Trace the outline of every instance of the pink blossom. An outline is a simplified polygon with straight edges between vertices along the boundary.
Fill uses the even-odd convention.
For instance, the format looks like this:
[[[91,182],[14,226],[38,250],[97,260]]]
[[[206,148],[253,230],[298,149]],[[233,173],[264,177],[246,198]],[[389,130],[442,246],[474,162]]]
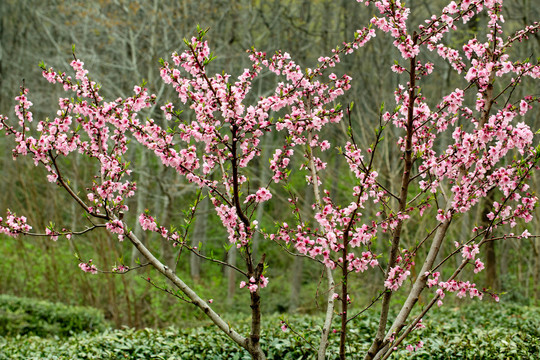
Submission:
[[[479,252],[479,248],[477,244],[473,244],[472,246],[466,245],[463,246],[462,253],[463,258],[466,259],[473,260],[475,257]]]
[[[45,231],[46,234],[50,236],[51,240],[56,241],[58,240],[58,233],[57,233],[53,231],[48,228],[46,228]]]
[[[531,107],[525,100],[521,100],[520,103],[520,112],[519,112],[522,116],[526,114],[526,113]]]
[[[260,203],[261,202],[267,201],[272,198],[272,194],[265,188],[261,188],[257,191],[256,195],[255,200]]]
[[[118,273],[125,273],[129,271],[129,267],[124,265],[120,265],[113,267],[112,271]]]
[[[484,265],[482,261],[480,259],[476,259],[475,262],[475,266],[474,273],[477,273],[483,270],[484,269]]]
[[[155,221],[152,217],[144,213],[139,216],[139,222],[143,230],[148,230],[157,232],[158,231],[158,227]]]
[[[115,219],[106,224],[106,227],[110,232],[122,235],[124,234],[124,226],[122,222],[120,220],[116,219]]]
[[[262,275],[260,277],[260,286],[261,288],[265,288],[268,285],[269,279]]]
[[[402,285],[405,279],[410,275],[410,271],[405,269],[398,265],[392,268],[391,268],[387,278],[384,283],[385,287],[394,291],[398,290]]]
[[[97,274],[97,270],[96,266],[92,264],[92,259],[91,259],[86,263],[82,262],[78,265],[82,271],[93,274]]]

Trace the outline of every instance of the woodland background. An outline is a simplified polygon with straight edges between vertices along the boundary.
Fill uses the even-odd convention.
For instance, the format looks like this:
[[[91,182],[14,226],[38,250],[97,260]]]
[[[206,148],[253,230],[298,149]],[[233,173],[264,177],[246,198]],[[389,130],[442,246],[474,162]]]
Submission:
[[[4,0],[0,2],[0,113],[10,115],[21,85],[29,88],[35,119],[53,116],[62,89],[50,85],[41,75],[40,60],[59,70],[68,69],[74,43],[77,57],[84,61],[92,79],[102,84],[102,93],[109,97],[127,96],[136,85],[146,81],[150,91],[158,95],[158,104],[177,97],[166,88],[159,77],[159,58],[168,59],[172,51],[183,50],[183,38],[194,35],[197,24],[208,29],[209,44],[217,57],[212,66],[216,72],[226,71],[234,76],[250,63],[244,51],[252,46],[269,54],[278,49],[289,52],[300,66],[313,66],[319,56],[327,55],[333,47],[351,39],[355,30],[367,24],[373,13],[362,5],[350,0],[216,0],[212,1],[134,0],[66,1]],[[21,237],[16,239],[0,237],[0,293],[99,308],[117,326],[141,327],[191,324],[204,316],[143,281],[154,274],[149,268],[123,275],[106,274],[90,275],[79,270],[76,253],[84,260],[91,259],[101,268],[110,269],[115,263],[136,264],[140,255],[126,243],[120,243],[104,230],[71,240]],[[78,209],[55,185],[45,181],[45,172],[24,159],[11,160],[12,139],[1,137],[0,142],[0,212],[8,208],[27,217],[33,228],[43,230],[51,220],[59,226],[83,227],[85,222]],[[345,57],[338,70],[353,76],[353,87],[341,101],[344,105],[354,100],[352,123],[356,140],[369,145],[382,103],[393,106],[393,91],[400,76],[389,71],[398,55],[391,43],[378,36],[354,55]],[[479,288],[486,287],[503,293],[501,301],[529,305],[540,305],[540,238],[490,242],[480,253],[487,269],[474,277]],[[311,314],[319,311],[313,299],[323,295],[318,290],[322,269],[314,263],[287,256],[277,245],[259,238],[255,250],[267,253],[270,283],[263,305],[264,313],[294,313]],[[183,210],[194,200],[195,188],[164,167],[145,148],[132,146],[130,155],[139,190],[128,206],[138,214],[149,208],[164,225],[181,225],[184,220]],[[237,312],[247,308],[248,299],[237,291],[239,279],[224,268],[184,254],[176,265],[177,252],[155,234],[147,234],[134,227],[141,238],[181,273],[206,297],[216,299],[217,311]],[[227,235],[211,206],[204,202],[190,231],[193,244],[201,244],[203,251],[233,262],[236,254],[223,248],[222,241]],[[506,29],[511,30],[540,19],[540,9],[533,0],[515,0],[505,2]],[[446,70],[432,76],[422,91],[442,95],[448,93],[465,80],[454,76],[449,65],[434,58],[435,66]],[[391,188],[397,188],[400,162],[397,148],[387,144],[382,151],[380,174]],[[77,190],[87,188],[96,169],[91,164],[74,156],[68,176]],[[328,157],[331,192],[339,197],[341,191],[347,189],[342,175],[347,163],[335,152]],[[353,296],[367,301],[379,290],[373,286],[381,283],[382,274],[370,271],[351,287]],[[428,17],[446,1],[408,0],[412,10],[411,22],[416,24]],[[272,228],[274,219],[289,209],[284,197],[281,205],[260,206],[257,215],[261,227]],[[466,29],[452,33],[456,45],[476,34],[481,37],[487,19],[479,18],[468,23]],[[514,49],[522,59],[540,57],[540,38],[537,33],[530,41]],[[274,86],[274,78],[261,76],[253,86],[252,97],[263,95]],[[414,243],[415,234],[424,231],[430,218],[408,224],[404,238]],[[261,162],[254,175],[263,183],[271,177],[267,163]],[[540,209],[529,226],[530,233],[540,234]],[[312,200],[309,189],[305,189],[303,212],[310,213]],[[480,223],[482,214],[478,213],[459,219],[468,224]],[[302,193],[305,179],[292,177],[292,186]],[[538,89],[527,83],[519,91],[538,95]],[[162,122],[162,113],[157,108],[146,115]],[[533,132],[540,127],[540,114],[537,108],[531,115],[536,119]],[[329,137],[343,138],[345,129],[335,128]],[[453,226],[449,238],[457,237],[460,226]],[[535,174],[533,189],[540,190],[540,178]],[[448,241],[446,252],[453,250],[453,241]],[[385,136],[395,136],[390,129]]]

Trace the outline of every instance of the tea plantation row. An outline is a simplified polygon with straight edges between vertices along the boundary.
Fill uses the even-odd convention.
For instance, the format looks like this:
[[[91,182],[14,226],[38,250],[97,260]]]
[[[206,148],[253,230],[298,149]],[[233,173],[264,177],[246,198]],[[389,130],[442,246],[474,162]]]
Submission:
[[[230,342],[228,338],[211,326],[202,326],[184,329],[171,328],[158,330],[110,329],[99,312],[93,309],[72,307],[0,295],[0,360],[17,359],[249,359],[248,354]],[[421,339],[425,345],[413,353],[401,348],[394,358],[407,359],[538,359],[540,352],[540,308],[511,305],[474,303],[457,308],[442,308],[434,311],[423,322],[427,328],[414,332],[408,340],[408,344],[415,344]],[[320,330],[320,320],[311,316],[285,316],[293,331],[283,332],[280,327],[281,316],[276,315],[266,317],[262,343],[269,359],[311,359],[315,357],[315,350]],[[352,323],[349,334],[351,341],[348,351],[352,358],[366,350],[376,325],[376,313],[367,317],[359,318]],[[333,336],[329,351],[329,358],[337,358],[338,336]],[[248,333],[248,318],[235,321],[237,331]]]

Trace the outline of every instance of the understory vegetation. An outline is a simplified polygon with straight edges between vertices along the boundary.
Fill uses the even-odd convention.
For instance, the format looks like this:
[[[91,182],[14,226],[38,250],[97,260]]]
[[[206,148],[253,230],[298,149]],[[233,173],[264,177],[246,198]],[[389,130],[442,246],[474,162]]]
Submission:
[[[220,331],[203,322],[192,328],[138,329],[129,328],[115,329],[106,323],[101,313],[93,308],[75,307],[4,295],[0,297],[0,359],[214,359],[251,359],[246,351],[230,343]],[[396,352],[393,359],[536,359],[540,351],[540,308],[509,304],[483,304],[476,302],[444,307],[429,314],[423,322],[425,328],[417,330],[400,351]],[[266,317],[262,345],[269,359],[314,359],[316,351],[310,344],[317,344],[320,320],[314,315],[284,315],[275,314]],[[349,349],[351,354],[364,352],[369,346],[370,336],[377,324],[376,316],[369,312],[356,317],[349,333],[354,340],[350,342],[354,348]],[[339,336],[334,336],[331,340],[328,355],[329,359],[337,358]],[[238,314],[238,332],[248,332],[249,318],[242,319]],[[424,346],[410,352],[405,346],[409,343],[415,348],[421,338]],[[281,330],[283,325],[287,326],[286,331]]]

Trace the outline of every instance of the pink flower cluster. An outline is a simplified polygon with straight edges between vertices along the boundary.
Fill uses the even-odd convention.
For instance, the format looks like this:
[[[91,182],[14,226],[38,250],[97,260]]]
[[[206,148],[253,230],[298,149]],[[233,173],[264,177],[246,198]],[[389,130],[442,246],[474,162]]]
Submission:
[[[321,228],[321,232],[314,232],[303,224],[298,224],[296,228],[290,228],[286,222],[282,224],[277,234],[270,234],[269,238],[274,241],[293,242],[297,251],[302,254],[315,258],[321,256],[324,264],[333,270],[337,265],[346,267],[348,271],[361,272],[378,265],[377,257],[370,250],[364,251],[359,255],[352,250],[341,256],[337,254],[342,254],[345,240],[349,249],[369,245],[377,230],[377,225],[374,221],[370,226],[359,223],[362,215],[359,211],[369,197],[369,193],[361,191],[359,186],[355,193],[357,201],[344,208],[335,207],[329,196],[323,198],[325,205],[323,209],[314,215]],[[365,181],[365,176],[359,176]]]
[[[287,172],[286,170],[290,162],[290,158],[294,153],[294,149],[287,149],[285,152],[281,149],[276,149],[272,159],[270,161],[270,169],[274,174],[272,178],[276,184],[283,180],[287,179]]]
[[[404,2],[391,2],[387,0],[377,1],[376,0],[375,5],[383,17],[373,17],[370,22],[384,32],[390,33],[392,37],[395,37],[394,45],[400,52],[402,57],[406,59],[414,57],[419,54],[420,49],[415,40],[406,31],[407,27],[406,22],[410,13],[410,8],[406,7]]]
[[[50,236],[51,240],[56,241],[58,240],[58,233],[48,228],[46,228],[45,231],[46,235]]]
[[[404,258],[399,255],[396,261],[397,265],[391,268],[385,281],[384,286],[392,291],[396,291],[402,286],[404,281],[410,276],[410,270],[414,263],[412,260],[412,255],[405,251],[404,252]],[[403,262],[402,266],[399,264]]]
[[[464,245],[462,249],[462,255],[464,259],[474,260],[476,255],[479,253],[479,248],[477,244],[474,244],[470,245]]]
[[[14,98],[20,103],[14,107],[15,113],[19,120],[19,124],[21,127],[25,127],[27,122],[28,123],[32,122],[33,118],[32,112],[28,111],[33,104],[27,99],[28,89],[23,88],[20,95]]]
[[[96,274],[97,274],[98,271],[96,266],[92,264],[92,259],[91,259],[86,263],[82,262],[78,265],[81,270],[87,273]]]
[[[115,233],[119,235],[123,235],[124,233],[124,225],[122,221],[117,219],[114,219],[106,224],[106,228],[112,233]]]
[[[247,245],[249,240],[249,236],[246,230],[245,224],[238,219],[236,207],[231,207],[225,204],[220,204],[216,198],[211,198],[212,201],[215,207],[215,209],[222,222],[223,226],[227,229],[229,242],[235,244],[239,247]]]
[[[482,271],[485,267],[483,263],[480,259],[476,259],[475,262],[475,264],[474,273],[478,273]]]
[[[421,341],[418,341],[416,345],[408,344],[406,347],[406,349],[410,352],[414,352],[420,349],[424,346],[424,342],[420,340]]]
[[[142,213],[139,217],[139,222],[143,230],[158,231],[158,226],[153,217],[148,215],[144,213]]]
[[[112,271],[116,273],[125,273],[129,271],[129,267],[125,265],[118,265],[113,267]]]
[[[5,220],[0,216],[0,233],[2,233],[9,236],[14,237],[21,233],[26,233],[30,231],[32,227],[27,224],[27,218],[24,216],[17,217],[16,214],[12,213],[11,211],[7,210],[7,214]]]
[[[457,281],[452,279],[446,282],[439,282],[439,288],[436,290],[436,294],[440,297],[436,304],[440,307],[443,303],[442,300],[445,296],[445,292],[451,292],[456,293],[457,298],[462,298],[468,294],[471,298],[477,297],[481,300],[484,294],[477,289],[475,284],[468,281]]]
[[[426,283],[428,287],[431,287],[437,285],[440,275],[441,275],[440,272],[435,272],[432,274],[431,274],[428,272],[426,272],[425,275],[427,277],[431,276],[430,280],[429,278]]]
[[[180,238],[180,235],[175,231],[172,232],[163,226],[159,226],[154,218],[146,213],[142,213],[139,217],[139,223],[144,231],[151,231],[160,234],[163,238],[173,242],[175,246]],[[118,223],[122,224],[121,222]]]
[[[43,75],[49,82],[62,84],[65,91],[73,92],[74,96],[59,99],[59,110],[54,118],[41,121],[35,126],[39,136],[33,136],[26,124],[32,121],[30,110],[31,103],[27,99],[27,88],[17,98],[19,105],[15,106],[22,132],[6,124],[6,118],[2,117],[0,121],[8,134],[13,134],[17,143],[13,156],[24,155],[32,155],[35,165],[42,163],[48,172],[47,179],[51,182],[60,182],[64,187],[68,187],[69,180],[62,178],[56,165],[56,155],[68,156],[72,152],[77,151],[97,161],[100,166],[100,176],[96,176],[92,189],[88,189],[87,198],[91,204],[84,204],[88,212],[104,217],[128,210],[125,199],[134,195],[135,184],[129,181],[122,181],[123,177],[131,173],[122,157],[127,150],[126,130],[131,127],[140,128],[136,113],[152,104],[155,98],[139,87],[134,87],[135,96],[106,103],[99,93],[99,86],[88,78],[83,61],[73,60],[71,65],[76,74],[75,80],[63,73],[56,73],[52,68],[44,69]]]
[[[245,200],[244,203],[248,203],[249,201],[253,200],[258,203],[261,203],[269,200],[273,197],[272,196],[271,192],[266,188],[261,188],[254,194],[248,195]]]
[[[257,291],[257,289],[262,288],[260,289],[265,288],[268,284],[268,279],[262,275],[261,275],[259,280],[257,281],[254,277],[250,277],[249,282],[241,281],[240,284],[240,288],[242,288],[247,287],[251,293],[253,293]]]

